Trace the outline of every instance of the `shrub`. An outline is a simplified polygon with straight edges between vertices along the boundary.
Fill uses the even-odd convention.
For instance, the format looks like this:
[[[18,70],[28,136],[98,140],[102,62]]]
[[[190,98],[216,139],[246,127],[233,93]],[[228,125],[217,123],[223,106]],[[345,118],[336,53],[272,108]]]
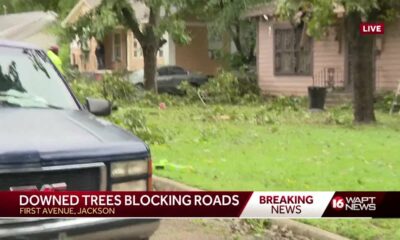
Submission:
[[[136,108],[128,107],[130,108],[121,108],[110,117],[110,120],[116,124],[130,131],[135,135],[149,144],[160,144],[165,143],[165,139],[164,134],[160,129],[154,126],[149,126],[146,124],[146,120],[145,116],[141,110]]]
[[[303,108],[304,108],[306,100],[305,98],[299,97],[289,96],[291,97],[284,96],[280,96],[276,97],[274,96],[269,98],[269,103],[267,109],[271,111],[275,111],[280,112],[287,110],[292,111],[298,111]]]
[[[259,92],[255,75],[247,75],[243,72],[239,74],[234,72],[220,71],[215,78],[210,79],[207,83],[197,88],[192,86],[188,83],[184,82],[180,85],[180,89],[186,93],[185,97],[186,101],[193,102],[203,101],[203,103],[222,104],[226,104],[245,103],[257,101],[259,100]]]
[[[258,85],[256,71],[252,69],[248,69],[242,68],[236,74],[238,81],[239,85],[238,85],[240,93],[240,96],[250,96],[254,97],[254,96],[258,97],[260,94],[260,89]]]
[[[165,103],[167,107],[170,106],[175,105],[180,105],[184,104],[184,102],[182,98],[178,96],[175,96],[167,94],[156,94],[153,92],[145,91],[147,92],[144,92],[135,99],[135,103],[138,105],[143,106],[150,106],[150,107],[154,106],[158,106],[161,102]]]
[[[101,98],[102,94],[100,85],[92,80],[87,79],[83,78],[78,78],[80,79],[75,79],[70,82],[70,86],[75,95],[81,103],[85,102],[86,97],[97,97]]]
[[[389,112],[393,102],[395,94],[392,92],[385,92],[387,93],[383,93],[376,96],[375,107],[378,111],[379,110],[386,112]]]
[[[121,72],[115,72],[111,73],[106,73],[101,81],[102,94],[104,98],[112,102],[121,101],[133,100],[138,96],[137,90],[129,80],[127,80],[125,73]]]
[[[236,76],[229,72],[222,71],[213,79],[209,80],[209,82],[203,85],[201,88],[205,95],[207,99],[213,103],[237,103],[239,99],[240,95],[239,86],[239,82]]]

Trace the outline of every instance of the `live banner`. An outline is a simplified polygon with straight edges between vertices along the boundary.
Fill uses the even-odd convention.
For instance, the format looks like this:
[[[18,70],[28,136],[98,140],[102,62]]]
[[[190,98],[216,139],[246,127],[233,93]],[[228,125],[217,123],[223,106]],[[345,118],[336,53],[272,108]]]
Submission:
[[[220,191],[214,192],[100,192],[48,192],[32,191],[20,192],[0,192],[0,217],[60,217],[64,218],[89,217],[116,217],[139,218],[193,217],[230,218],[322,218],[328,217],[343,218],[349,217],[376,218],[400,218],[400,192],[224,192]]]

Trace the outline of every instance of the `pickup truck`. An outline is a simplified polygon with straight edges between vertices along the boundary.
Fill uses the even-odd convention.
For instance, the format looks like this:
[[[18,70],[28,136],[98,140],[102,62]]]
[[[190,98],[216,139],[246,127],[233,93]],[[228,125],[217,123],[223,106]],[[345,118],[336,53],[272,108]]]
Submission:
[[[87,98],[86,103],[82,105],[71,91],[63,77],[42,50],[26,44],[0,40],[0,191],[38,190],[95,191],[151,191],[151,159],[149,147],[135,136],[97,116],[105,116],[111,113],[112,106],[107,100]],[[37,218],[7,219],[1,218],[0,223],[0,239],[148,239],[158,227],[159,221],[155,219],[117,219],[113,218],[43,219]]]

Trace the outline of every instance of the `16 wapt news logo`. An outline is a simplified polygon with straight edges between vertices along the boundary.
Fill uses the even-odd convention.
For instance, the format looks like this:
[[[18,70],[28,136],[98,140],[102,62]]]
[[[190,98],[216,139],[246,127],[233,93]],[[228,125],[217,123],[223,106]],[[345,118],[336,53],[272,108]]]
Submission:
[[[369,196],[369,197],[363,196],[365,197],[345,197],[337,196],[332,199],[331,203],[331,207],[335,210],[340,211],[344,210],[347,211],[375,211],[376,209],[376,197]]]

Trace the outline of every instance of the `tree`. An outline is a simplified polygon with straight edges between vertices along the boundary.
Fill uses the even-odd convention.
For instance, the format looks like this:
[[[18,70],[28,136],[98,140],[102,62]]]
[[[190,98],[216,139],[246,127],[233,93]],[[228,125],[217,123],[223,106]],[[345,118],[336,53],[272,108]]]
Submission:
[[[350,65],[349,77],[353,85],[353,105],[354,121],[357,123],[372,123],[376,121],[374,111],[374,53],[374,35],[364,36],[359,35],[359,24],[363,21],[380,21],[384,20],[388,21],[392,20],[396,17],[400,7],[399,1],[393,0],[322,0],[318,1],[312,0],[278,0],[278,12],[283,18],[290,19],[298,18],[307,25],[307,30],[308,34],[317,38],[321,37],[327,28],[336,25],[340,29],[344,28],[346,41],[354,53],[352,61],[354,64]],[[337,9],[342,9],[344,15],[342,21],[337,15]]]
[[[100,5],[83,16],[72,26],[68,28],[70,38],[75,39],[78,35],[82,43],[93,37],[100,39],[104,38],[105,34],[110,31],[116,26],[120,25],[132,31],[137,40],[142,48],[144,61],[144,75],[145,81],[144,85],[145,89],[157,91],[155,78],[157,62],[157,53],[160,48],[167,41],[162,37],[167,31],[178,43],[186,43],[191,40],[185,33],[185,25],[179,14],[180,10],[185,8],[187,0],[138,0],[133,2],[145,4],[149,11],[148,22],[144,25],[136,17],[135,9],[132,6],[131,1],[127,0],[103,0]]]
[[[4,12],[9,13],[13,13],[42,10],[45,11],[50,10],[56,12],[59,16],[61,18],[65,17],[77,2],[78,0],[34,0],[0,0],[0,6]]]
[[[234,44],[237,51],[235,55],[238,59],[236,59],[239,64],[254,64],[255,60],[256,30],[256,23],[248,18],[244,18],[243,15],[248,9],[261,2],[265,2],[267,0],[209,0],[205,3],[201,1],[197,1],[197,6],[191,7],[191,9],[198,9],[196,15],[200,17],[200,19],[208,23],[212,34],[215,34],[221,36],[227,34]]]

